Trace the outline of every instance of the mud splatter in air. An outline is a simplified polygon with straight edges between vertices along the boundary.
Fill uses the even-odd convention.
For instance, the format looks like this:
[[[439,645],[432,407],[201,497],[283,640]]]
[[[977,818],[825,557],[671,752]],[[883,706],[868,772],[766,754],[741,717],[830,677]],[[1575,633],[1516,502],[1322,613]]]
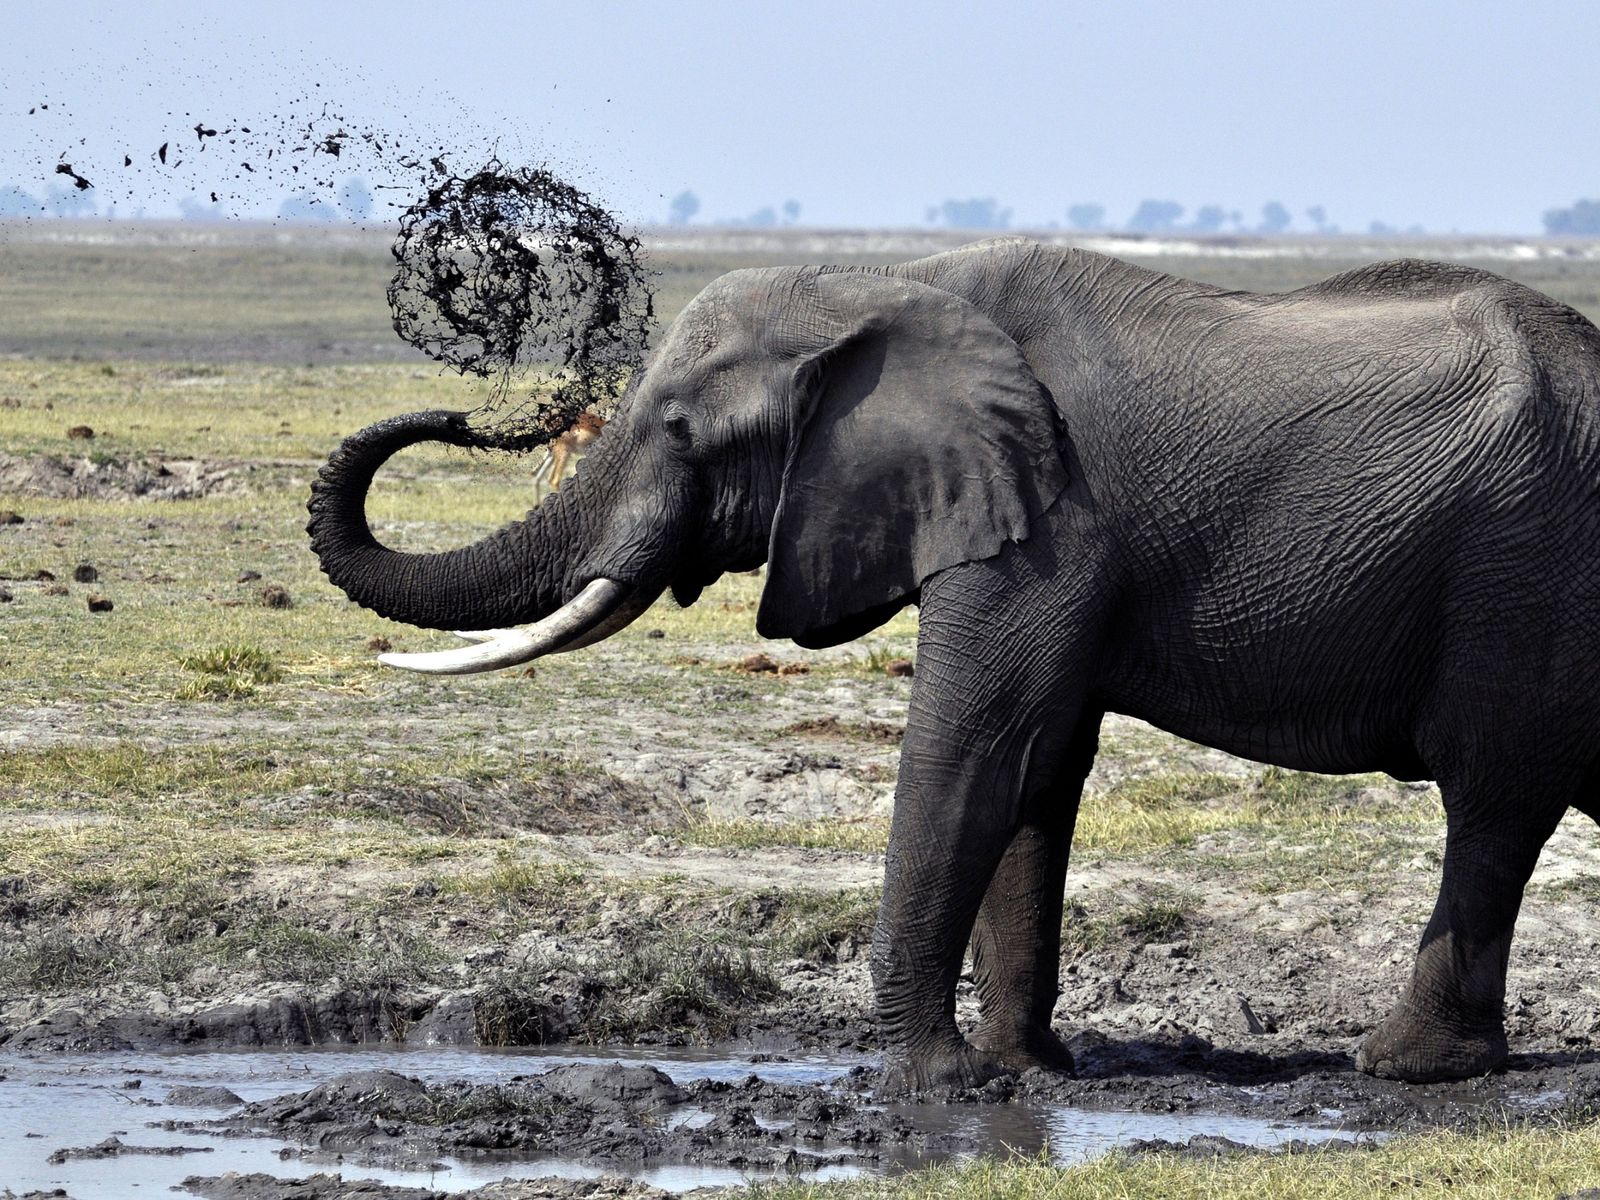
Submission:
[[[63,161],[57,164],[55,168],[55,173],[70,176],[76,188],[81,191],[92,189],[93,185],[88,179],[75,171],[72,165]]]
[[[374,201],[397,214],[393,276],[386,290],[394,329],[401,338],[450,370],[489,381],[488,393],[470,417],[483,446],[522,451],[543,445],[571,427],[585,408],[606,412],[643,358],[654,313],[652,289],[640,242],[599,202],[546,165],[509,165],[493,152],[451,149],[437,140],[393,135],[307,96],[272,114],[215,114],[174,110],[170,127],[149,138],[147,157],[125,142],[103,160],[62,154],[54,172],[70,176],[80,193],[94,186],[77,167],[96,174],[101,201],[143,204],[153,195],[210,202],[216,215],[287,189],[283,207],[305,218],[333,219],[347,211],[342,182],[359,179],[368,198],[356,215],[363,220]],[[71,137],[67,116],[52,114],[52,129]]]
[[[626,233],[613,215],[573,185],[538,167],[508,167],[496,160],[460,176],[435,156],[426,194],[403,213],[392,251],[397,267],[387,293],[397,334],[424,353],[460,372],[494,380],[490,398],[477,414],[485,445],[516,450],[541,445],[570,427],[584,408],[607,406],[642,359],[653,314],[653,297],[638,238]],[[531,372],[546,363],[552,371],[553,390],[543,395],[526,388]]]

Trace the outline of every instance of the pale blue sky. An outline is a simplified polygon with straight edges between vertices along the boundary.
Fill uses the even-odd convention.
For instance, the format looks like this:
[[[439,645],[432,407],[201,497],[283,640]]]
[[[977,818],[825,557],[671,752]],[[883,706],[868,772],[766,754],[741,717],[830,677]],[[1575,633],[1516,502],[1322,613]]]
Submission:
[[[1280,199],[1297,215],[1318,202],[1347,231],[1376,219],[1438,231],[1537,232],[1542,211],[1600,191],[1600,6],[1568,0],[1274,2],[918,3],[573,0],[567,3],[213,2],[17,3],[9,11],[0,59],[0,181],[38,186],[63,150],[90,164],[120,163],[123,144],[146,149],[189,128],[182,112],[217,120],[271,111],[315,81],[346,113],[390,129],[430,131],[441,144],[479,146],[496,137],[511,155],[548,156],[632,219],[660,219],[672,194],[691,187],[703,201],[702,218],[735,217],[794,198],[807,225],[910,225],[943,198],[994,195],[1021,226],[1063,222],[1070,203],[1098,200],[1119,224],[1145,196],[1243,209],[1253,220],[1264,200]],[[25,110],[48,97],[49,122]],[[152,211],[173,199],[151,191]]]

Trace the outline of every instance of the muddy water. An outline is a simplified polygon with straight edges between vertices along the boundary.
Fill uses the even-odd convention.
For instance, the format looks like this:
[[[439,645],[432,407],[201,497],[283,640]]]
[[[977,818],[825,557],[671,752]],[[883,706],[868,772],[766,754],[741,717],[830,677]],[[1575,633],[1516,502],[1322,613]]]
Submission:
[[[237,1171],[301,1177],[315,1170],[341,1170],[345,1177],[458,1191],[510,1176],[590,1177],[622,1173],[671,1191],[734,1184],[767,1172],[689,1160],[601,1166],[545,1154],[468,1159],[441,1157],[419,1170],[357,1164],[270,1137],[229,1136],[194,1125],[225,1115],[238,1105],[197,1105],[168,1099],[175,1088],[225,1087],[246,1103],[299,1093],[352,1071],[389,1070],[430,1082],[449,1080],[485,1084],[572,1064],[619,1063],[657,1067],[682,1085],[695,1080],[744,1081],[755,1075],[772,1084],[826,1088],[868,1060],[834,1056],[765,1062],[689,1051],[571,1051],[536,1051],[349,1049],[211,1053],[122,1053],[0,1060],[0,1184],[19,1192],[62,1188],[79,1200],[168,1192],[188,1177]],[[1317,1141],[1340,1135],[1331,1110],[1326,1128],[1213,1114],[1159,1114],[1078,1110],[1041,1103],[898,1105],[891,1109],[930,1134],[929,1145],[960,1146],[967,1153],[1048,1152],[1060,1162],[1080,1161],[1136,1139],[1181,1140],[1211,1134],[1265,1148],[1293,1139]],[[906,1146],[886,1152],[874,1168],[830,1163],[806,1174],[815,1180],[837,1178],[869,1170],[909,1169],[950,1155]],[[113,1135],[126,1146],[182,1151],[48,1162],[54,1150],[95,1146]],[[692,1128],[699,1116],[687,1111],[671,1118]]]

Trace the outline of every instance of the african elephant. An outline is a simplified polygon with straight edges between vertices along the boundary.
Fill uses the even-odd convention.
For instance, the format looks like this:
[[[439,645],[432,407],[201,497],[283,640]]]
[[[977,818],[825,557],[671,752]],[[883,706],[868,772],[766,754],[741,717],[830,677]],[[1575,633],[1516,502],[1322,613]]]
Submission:
[[[628,624],[667,588],[685,606],[722,573],[768,565],[756,626],[761,635],[821,648],[861,636],[910,603],[920,606],[919,653],[870,964],[894,1088],[977,1083],[1006,1068],[1072,1064],[1052,1025],[1068,847],[1103,713],[1123,712],[1205,745],[1285,768],[1438,780],[1448,818],[1442,885],[1406,991],[1358,1056],[1362,1070],[1415,1082],[1474,1075],[1507,1057],[1502,1007],[1511,930],[1536,856],[1569,805],[1600,817],[1600,331],[1573,310],[1491,273],[1408,260],[1360,268],[1288,294],[1246,294],[1175,278],[1096,254],[1012,238],[875,270],[804,267],[735,271],[710,284],[672,325],[574,481],[520,521],[473,545],[437,555],[398,554],[375,542],[362,515],[366,486],[387,455],[417,441],[471,442],[461,415],[431,411],[387,420],[350,437],[325,465],[310,502],[312,543],[328,576],[357,602],[393,619],[431,628],[480,630],[539,623],[440,654],[387,656],[391,664],[451,673],[489,669],[588,644]],[[954,990],[970,938],[981,1021],[970,1044],[954,1023]]]

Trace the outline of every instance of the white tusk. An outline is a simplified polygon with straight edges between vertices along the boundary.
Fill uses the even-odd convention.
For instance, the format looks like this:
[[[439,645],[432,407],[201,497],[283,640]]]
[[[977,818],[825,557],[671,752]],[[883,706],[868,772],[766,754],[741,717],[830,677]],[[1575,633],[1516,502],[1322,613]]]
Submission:
[[[385,665],[432,674],[462,674],[477,673],[517,665],[547,654],[556,653],[603,626],[629,596],[629,589],[615,581],[603,578],[590,582],[577,596],[549,616],[526,628],[467,632],[457,635],[475,644],[444,651],[413,653],[384,653],[377,657]]]

